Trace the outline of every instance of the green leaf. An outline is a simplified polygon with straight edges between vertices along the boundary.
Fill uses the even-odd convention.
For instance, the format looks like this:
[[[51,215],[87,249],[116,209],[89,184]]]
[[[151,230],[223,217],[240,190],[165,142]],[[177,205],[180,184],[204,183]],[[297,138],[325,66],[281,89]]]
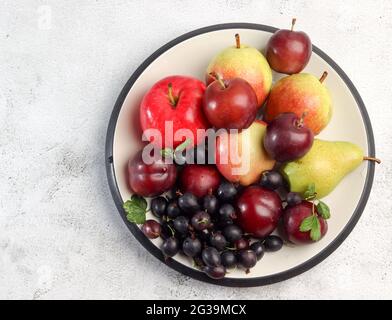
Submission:
[[[186,148],[192,141],[192,139],[188,138],[184,141],[184,142],[177,146],[177,149],[176,147],[175,152],[181,152],[186,149]]]
[[[166,158],[171,157],[173,157],[173,149],[171,148],[165,148],[160,151],[162,157]]]
[[[315,184],[313,183],[312,183],[308,185],[307,188],[304,193],[304,199],[307,200],[314,199],[316,196]]]
[[[319,201],[317,205],[317,210],[319,214],[322,218],[326,220],[330,218],[330,210],[328,206],[328,205],[321,201]]]
[[[147,204],[146,200],[142,197],[137,195],[132,195],[131,200],[127,200],[123,205],[123,207],[127,215],[126,216],[128,220],[129,221],[136,224],[142,224],[145,222],[146,218],[146,214]]]
[[[303,219],[300,226],[300,231],[303,232],[307,232],[311,230],[313,225],[313,221],[315,217],[314,214]]]
[[[143,197],[136,194],[133,194],[131,198],[131,201],[137,205],[144,210],[148,209],[147,208],[147,201]]]
[[[136,224],[143,224],[146,220],[146,212],[139,207],[135,206],[133,206],[129,212],[128,211],[126,218],[127,216],[128,221],[129,221]]]
[[[321,237],[321,226],[317,216],[316,215],[313,215],[306,217],[301,223],[299,230],[302,232],[309,232],[310,230],[310,238],[314,241],[318,241]]]
[[[317,241],[320,240],[321,236],[321,228],[320,223],[317,217],[315,216],[314,215],[315,219],[313,221],[312,228],[310,232],[310,237],[313,241]]]

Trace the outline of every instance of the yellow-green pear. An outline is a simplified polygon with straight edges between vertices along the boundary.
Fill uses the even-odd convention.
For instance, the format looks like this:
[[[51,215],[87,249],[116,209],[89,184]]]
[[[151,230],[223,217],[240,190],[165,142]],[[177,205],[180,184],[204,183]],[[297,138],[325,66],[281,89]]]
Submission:
[[[346,175],[358,167],[364,159],[367,160],[380,161],[377,159],[365,157],[362,148],[353,143],[341,141],[327,141],[315,139],[309,152],[303,157],[295,161],[289,162],[282,166],[281,171],[289,183],[290,187],[290,191],[303,194],[309,185],[314,183],[318,198],[324,197],[332,191]]]

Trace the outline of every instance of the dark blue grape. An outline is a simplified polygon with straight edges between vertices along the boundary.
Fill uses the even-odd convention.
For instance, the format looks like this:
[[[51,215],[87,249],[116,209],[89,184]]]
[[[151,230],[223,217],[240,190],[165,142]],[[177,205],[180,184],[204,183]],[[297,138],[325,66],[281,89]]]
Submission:
[[[151,211],[155,216],[160,218],[165,215],[165,213],[167,205],[167,199],[163,197],[160,196],[160,197],[153,198],[151,201]]]
[[[185,255],[186,255],[189,257],[194,257],[200,253],[202,249],[202,245],[199,239],[195,238],[188,237],[183,241],[182,248],[182,249]]]
[[[221,265],[221,257],[219,253],[216,248],[210,247],[206,247],[202,252],[202,259],[205,265],[212,267],[214,267],[220,265]]]
[[[221,260],[223,265],[227,268],[233,268],[235,267],[237,263],[237,259],[235,254],[233,252],[229,251],[226,251],[221,254]]]
[[[172,257],[178,253],[179,249],[179,243],[178,239],[174,237],[169,237],[171,238],[168,238],[163,242],[162,249],[163,254],[167,257]]]
[[[274,235],[270,235],[265,239],[264,244],[265,251],[269,252],[273,252],[277,251],[281,249],[283,245],[283,240],[278,236]]]

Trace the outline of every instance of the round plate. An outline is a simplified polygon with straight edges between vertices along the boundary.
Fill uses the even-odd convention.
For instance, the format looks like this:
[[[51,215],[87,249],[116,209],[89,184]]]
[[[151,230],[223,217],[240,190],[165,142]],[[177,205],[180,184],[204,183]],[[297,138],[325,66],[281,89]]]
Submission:
[[[123,202],[130,198],[131,193],[127,185],[126,172],[127,161],[141,146],[141,131],[139,125],[139,105],[143,96],[154,83],[164,77],[175,74],[189,75],[202,79],[208,63],[216,53],[229,46],[233,45],[235,33],[240,33],[242,42],[263,50],[271,34],[277,30],[273,27],[255,24],[239,23],[230,23],[211,26],[196,30],[181,36],[163,46],[145,60],[126,83],[117,100],[109,124],[106,142],[106,166],[109,185],[113,198],[122,218],[132,233],[147,250],[161,261],[165,261],[159,247],[161,239],[151,241],[144,236],[139,227],[127,221],[122,206]],[[374,162],[364,162],[361,166],[347,176],[325,200],[331,208],[332,217],[329,221],[329,231],[321,241],[307,246],[284,246],[282,250],[275,253],[267,253],[261,261],[247,275],[241,270],[232,271],[223,280],[212,280],[193,267],[190,261],[179,255],[165,262],[170,267],[190,277],[211,283],[228,286],[259,286],[284,280],[297,275],[311,268],[323,260],[341,244],[354,227],[363,211],[371,190],[374,173]],[[370,121],[361,97],[348,77],[337,64],[317,47],[313,46],[313,52],[310,62],[304,71],[318,76],[327,70],[329,74],[324,83],[330,90],[334,106],[334,112],[331,122],[319,137],[323,139],[351,141],[361,146],[370,156],[374,156],[374,140]],[[284,75],[274,74],[274,81]]]

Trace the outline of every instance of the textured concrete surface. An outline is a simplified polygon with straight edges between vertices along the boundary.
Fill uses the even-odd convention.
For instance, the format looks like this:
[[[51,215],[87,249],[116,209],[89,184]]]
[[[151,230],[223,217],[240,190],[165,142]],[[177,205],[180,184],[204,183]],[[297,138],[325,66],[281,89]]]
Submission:
[[[392,77],[392,2],[387,0],[369,1],[258,1],[254,0],[170,1],[36,0],[15,1],[2,0],[0,6],[0,298],[52,299],[71,298],[170,298],[179,299],[200,298],[213,299],[256,298],[269,299],[282,298],[392,298],[392,163],[392,92],[390,88]],[[196,28],[217,23],[243,21],[288,27],[292,16],[298,17],[298,27],[308,32],[316,44],[331,56],[349,75],[365,101],[373,124],[378,156],[384,161],[378,166],[372,194],[364,214],[354,231],[334,254],[309,272],[285,282],[261,288],[237,289],[212,286],[185,277],[169,269],[147,253],[129,233],[116,211],[107,186],[104,165],[104,144],[106,128],[113,104],[125,81],[147,55],[174,37]]]

